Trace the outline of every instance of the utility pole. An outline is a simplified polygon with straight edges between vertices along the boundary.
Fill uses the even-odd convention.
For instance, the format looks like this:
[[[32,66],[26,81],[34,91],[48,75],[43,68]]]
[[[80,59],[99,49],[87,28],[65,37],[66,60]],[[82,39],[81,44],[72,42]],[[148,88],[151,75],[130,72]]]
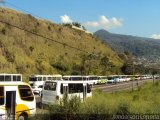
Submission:
[[[134,61],[132,64],[132,76],[133,74],[132,79],[132,92],[134,89],[134,78],[135,80],[134,71],[135,73],[134,68]]]

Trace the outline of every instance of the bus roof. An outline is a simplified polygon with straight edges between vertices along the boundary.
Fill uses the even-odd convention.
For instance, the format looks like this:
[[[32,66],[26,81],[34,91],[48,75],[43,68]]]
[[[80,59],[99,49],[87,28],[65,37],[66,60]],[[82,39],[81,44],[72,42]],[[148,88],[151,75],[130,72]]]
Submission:
[[[40,75],[36,74],[38,75],[30,75],[30,77],[61,77],[63,76],[59,74],[49,75]]]
[[[30,85],[28,83],[22,82],[17,82],[9,81],[7,82],[0,82],[0,86],[8,86],[21,85]]]
[[[76,81],[66,80],[60,81],[62,80],[56,80],[54,81],[48,80],[44,82],[53,82],[66,83],[88,83],[93,84],[93,82],[91,81]]]

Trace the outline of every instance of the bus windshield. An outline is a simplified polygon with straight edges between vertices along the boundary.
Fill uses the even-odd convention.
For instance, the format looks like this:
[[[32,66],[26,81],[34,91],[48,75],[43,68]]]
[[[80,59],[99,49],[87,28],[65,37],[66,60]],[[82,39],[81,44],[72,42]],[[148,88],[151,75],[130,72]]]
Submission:
[[[47,90],[56,91],[56,89],[57,83],[55,82],[46,82],[44,86],[44,90]]]

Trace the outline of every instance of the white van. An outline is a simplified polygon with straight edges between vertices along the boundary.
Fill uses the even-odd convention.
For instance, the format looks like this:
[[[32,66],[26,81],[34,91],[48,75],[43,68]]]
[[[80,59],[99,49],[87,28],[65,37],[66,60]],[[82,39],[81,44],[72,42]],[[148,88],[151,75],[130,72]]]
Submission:
[[[42,89],[44,82],[44,81],[49,80],[62,80],[62,75],[56,74],[58,75],[31,75],[29,78],[29,84],[31,85],[33,92],[38,94],[41,95]]]
[[[83,100],[88,97],[91,97],[92,95],[92,90],[91,90],[93,83],[89,81],[71,81],[65,80],[67,81],[45,81],[44,86],[43,84],[42,97],[42,104],[44,104],[48,105],[57,103],[57,101],[61,100],[63,97],[64,93],[67,93],[69,98],[76,95],[76,96],[80,97],[81,100]]]
[[[34,116],[36,112],[36,103],[35,98],[29,85],[29,84],[22,82],[0,82],[0,119],[2,119],[10,117],[9,109],[11,109],[11,106],[13,107],[10,102],[11,102],[11,94],[9,93],[14,92],[15,94],[15,112],[16,119],[21,120],[25,120],[32,116]],[[10,106],[10,107],[6,107],[6,106]],[[10,105],[8,105],[9,103]]]

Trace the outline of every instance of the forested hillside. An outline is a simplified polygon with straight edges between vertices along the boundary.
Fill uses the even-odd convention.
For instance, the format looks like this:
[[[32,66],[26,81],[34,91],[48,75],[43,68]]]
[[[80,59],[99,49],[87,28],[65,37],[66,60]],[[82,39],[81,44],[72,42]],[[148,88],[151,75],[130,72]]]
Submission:
[[[118,57],[117,53],[112,50],[107,44],[96,38],[93,35],[85,33],[84,31],[77,30],[67,26],[55,24],[50,21],[38,19],[29,14],[22,13],[6,8],[0,8],[0,73],[21,73],[27,78],[31,74],[92,74],[97,74],[101,75],[119,73],[120,71],[120,67],[124,62]],[[78,49],[79,50],[73,49],[73,47]]]

